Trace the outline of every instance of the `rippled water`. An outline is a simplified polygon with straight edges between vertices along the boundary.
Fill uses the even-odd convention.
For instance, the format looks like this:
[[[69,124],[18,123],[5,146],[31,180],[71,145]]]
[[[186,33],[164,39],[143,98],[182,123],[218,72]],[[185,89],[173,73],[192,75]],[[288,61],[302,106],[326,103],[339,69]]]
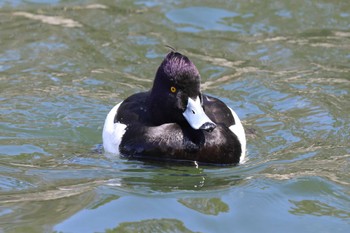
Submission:
[[[350,226],[350,64],[350,3],[343,1],[312,0],[304,1],[123,1],[101,0],[80,1],[40,0],[2,0],[0,4],[0,182],[0,232],[245,232],[349,232]],[[243,165],[235,167],[212,167],[165,163],[149,163],[105,156],[100,150],[102,126],[106,115],[112,106],[133,93],[150,89],[156,69],[167,52],[166,44],[170,44],[189,57],[197,66],[202,76],[202,89],[207,93],[218,97],[234,109],[243,120],[248,133],[248,161]]]

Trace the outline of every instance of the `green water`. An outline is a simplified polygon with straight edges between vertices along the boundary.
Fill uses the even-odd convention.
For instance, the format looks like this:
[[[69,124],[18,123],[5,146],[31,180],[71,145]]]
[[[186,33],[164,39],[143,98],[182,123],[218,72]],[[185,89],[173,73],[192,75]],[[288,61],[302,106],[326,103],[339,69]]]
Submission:
[[[0,7],[0,232],[292,232],[350,232],[350,2],[318,0],[296,1],[141,1],[92,0],[88,1],[42,0],[2,0]],[[167,52],[166,44],[172,45],[194,62],[202,75],[202,91],[220,98],[237,112],[248,132],[248,161],[239,167],[214,167],[132,161],[105,156],[100,150],[102,128],[106,114],[117,103],[131,94],[149,89],[158,66]]]

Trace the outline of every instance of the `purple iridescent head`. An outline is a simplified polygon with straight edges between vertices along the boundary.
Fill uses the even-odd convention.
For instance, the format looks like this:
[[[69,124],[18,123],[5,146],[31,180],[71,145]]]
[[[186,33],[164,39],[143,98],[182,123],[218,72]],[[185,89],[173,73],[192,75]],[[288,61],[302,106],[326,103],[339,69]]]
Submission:
[[[199,95],[200,91],[200,75],[195,65],[185,56],[177,52],[170,52],[165,58],[159,67],[156,74],[154,85],[158,86],[158,85],[162,86],[166,85],[169,87],[174,86],[175,88],[184,92],[190,97],[195,97]]]
[[[202,106],[202,96],[200,90],[200,75],[194,64],[185,56],[177,52],[170,52],[165,58],[157,70],[156,75],[151,92],[150,105],[154,114],[153,118],[162,123],[171,122],[180,122],[187,121],[192,128],[197,129],[203,129],[209,131],[213,130],[215,128],[215,124],[206,115]]]

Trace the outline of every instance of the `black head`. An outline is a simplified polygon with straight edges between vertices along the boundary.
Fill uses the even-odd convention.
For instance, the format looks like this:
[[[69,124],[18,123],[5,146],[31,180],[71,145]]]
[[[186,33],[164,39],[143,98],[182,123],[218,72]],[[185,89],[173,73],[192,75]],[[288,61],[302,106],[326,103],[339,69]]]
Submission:
[[[199,95],[200,89],[200,76],[198,71],[194,64],[185,56],[177,52],[170,52],[165,58],[159,67],[156,74],[153,87],[156,88],[168,88],[168,90],[172,92],[170,87],[175,87],[177,92],[181,92],[185,94],[189,97],[194,97]]]
[[[189,121],[187,118],[185,120],[184,113],[186,111],[188,112],[188,105],[189,99],[201,101],[200,84],[200,76],[198,71],[194,64],[185,56],[177,52],[170,52],[165,58],[159,67],[157,71],[151,92],[150,105],[153,116],[152,117],[156,123],[160,124],[174,122],[179,123]]]
[[[157,70],[155,78],[151,92],[151,99],[153,99],[154,104],[159,104],[162,102],[165,104],[161,108],[171,108],[178,111],[181,119],[181,114],[186,108],[188,96],[194,98],[200,95],[200,76],[198,71],[194,64],[185,56],[177,52],[170,52],[165,58]]]

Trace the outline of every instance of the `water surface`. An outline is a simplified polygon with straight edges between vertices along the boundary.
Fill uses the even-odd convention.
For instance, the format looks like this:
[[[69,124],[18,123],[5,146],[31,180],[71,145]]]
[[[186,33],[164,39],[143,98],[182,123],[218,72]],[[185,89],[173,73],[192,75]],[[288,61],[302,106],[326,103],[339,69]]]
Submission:
[[[0,1],[0,231],[7,232],[256,232],[349,232],[350,226],[350,103],[350,4],[345,1],[278,1],[121,1],[97,0],[81,1],[25,0],[8,1]],[[151,86],[155,71],[167,52],[166,44],[172,45],[194,62],[201,73],[203,91],[221,99],[236,111],[248,132],[248,159],[245,164],[235,167],[219,167],[185,164],[141,162],[106,156],[100,150],[102,128],[105,116],[114,105],[133,93],[148,90]]]

